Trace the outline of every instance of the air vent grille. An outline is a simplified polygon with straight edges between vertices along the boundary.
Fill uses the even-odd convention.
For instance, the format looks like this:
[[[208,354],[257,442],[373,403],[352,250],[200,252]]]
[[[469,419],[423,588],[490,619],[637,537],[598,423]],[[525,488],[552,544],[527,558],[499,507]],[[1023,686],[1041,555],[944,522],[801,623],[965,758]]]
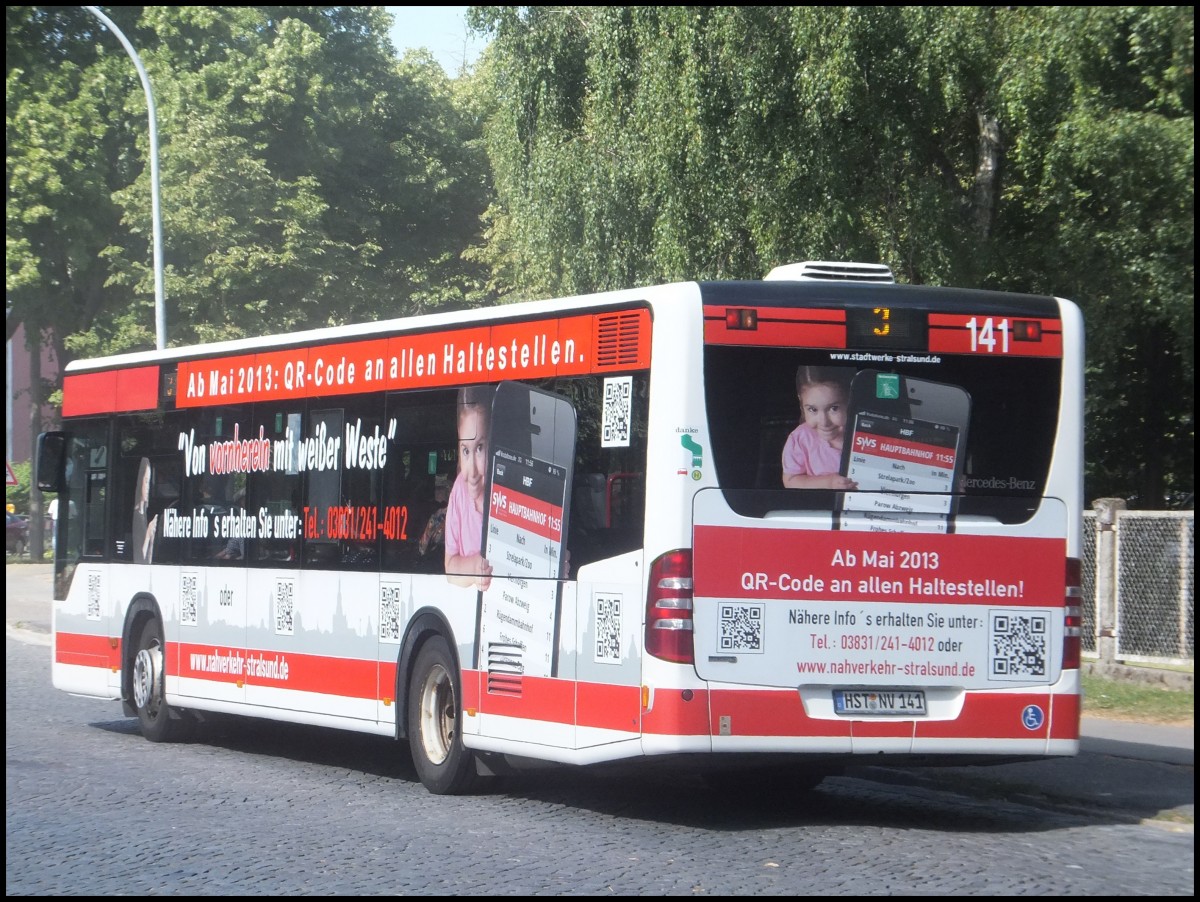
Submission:
[[[597,316],[596,355],[597,368],[616,368],[636,366],[639,360],[641,333],[644,311],[634,310],[602,315]]]
[[[487,653],[487,693],[519,698],[522,694],[522,681],[523,675],[522,650],[520,646],[506,643],[489,643]]]

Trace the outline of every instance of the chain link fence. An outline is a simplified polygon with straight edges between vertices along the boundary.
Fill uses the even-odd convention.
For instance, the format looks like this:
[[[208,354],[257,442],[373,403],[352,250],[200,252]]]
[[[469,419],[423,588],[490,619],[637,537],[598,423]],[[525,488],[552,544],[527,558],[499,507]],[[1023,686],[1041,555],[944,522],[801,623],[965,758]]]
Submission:
[[[1116,661],[1181,664],[1194,664],[1194,512],[1123,511],[1117,506],[1105,510],[1098,501],[1098,510],[1085,513],[1083,544],[1083,652],[1096,655],[1105,663]]]

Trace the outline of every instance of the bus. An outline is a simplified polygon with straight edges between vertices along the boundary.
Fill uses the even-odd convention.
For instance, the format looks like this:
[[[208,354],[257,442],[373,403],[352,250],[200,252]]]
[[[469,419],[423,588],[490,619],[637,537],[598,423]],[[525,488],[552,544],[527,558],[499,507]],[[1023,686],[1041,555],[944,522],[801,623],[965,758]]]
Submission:
[[[884,265],[819,262],[781,265],[762,280],[694,281],[79,361],[64,370],[62,428],[39,437],[37,484],[60,498],[54,581],[52,684],[68,693],[120,702],[151,742],[178,740],[211,714],[244,715],[376,734],[408,742],[420,781],[434,794],[463,793],[516,766],[656,760],[720,781],[770,772],[810,786],[863,756],[909,764],[984,763],[1076,755],[1080,733],[1083,327],[1078,307],[1057,297],[898,284]]]

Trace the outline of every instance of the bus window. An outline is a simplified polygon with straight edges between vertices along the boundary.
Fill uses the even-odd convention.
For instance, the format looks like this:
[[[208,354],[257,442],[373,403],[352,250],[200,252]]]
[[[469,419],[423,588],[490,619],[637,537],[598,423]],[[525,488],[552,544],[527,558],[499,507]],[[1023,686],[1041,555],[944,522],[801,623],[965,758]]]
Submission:
[[[1055,442],[1061,367],[1058,359],[970,357],[944,357],[936,365],[892,363],[887,372],[961,387],[970,396],[971,406],[964,472],[955,491],[961,496],[957,513],[983,515],[1008,521],[1026,516],[1030,500],[1041,496],[1051,461]],[[836,500],[830,489],[784,489],[782,464],[784,443],[802,421],[796,382],[799,367],[830,364],[830,354],[803,349],[723,346],[705,347],[705,384],[714,460],[720,483],[731,503],[745,515],[760,516],[771,510],[790,509],[831,510]]]
[[[98,421],[75,421],[70,425],[65,472],[66,490],[60,498],[60,518],[65,508],[66,515],[56,556],[55,585],[56,598],[65,598],[76,567],[83,557],[98,558],[104,555],[105,526],[108,516],[107,474],[109,435],[108,422]]]
[[[121,418],[117,422],[117,457],[114,463],[113,555],[119,560],[141,563],[179,563],[184,543],[177,539],[183,530],[180,507],[183,468],[178,448],[179,415],[156,412]]]
[[[645,477],[648,405],[648,378],[645,373],[613,378],[594,376],[554,380],[545,387],[570,399],[577,413],[576,454],[567,541],[572,573],[589,563],[642,547],[646,485]]]
[[[387,424],[395,439],[389,444],[388,463],[383,472],[381,526],[383,535],[382,566],[384,570],[423,573],[443,573],[445,569],[444,542],[437,534],[436,524],[422,551],[421,539],[431,518],[445,507],[446,501],[438,499],[438,484],[444,484],[446,500],[457,475],[457,391],[434,391],[389,394],[387,400]]]
[[[261,469],[250,474],[247,480],[245,506],[249,515],[256,520],[256,535],[245,543],[244,560],[275,568],[299,567],[303,525],[300,472],[298,468],[298,449],[302,418],[301,407],[294,402],[290,404],[261,404],[256,406],[253,422],[260,428],[273,449],[270,469]]]

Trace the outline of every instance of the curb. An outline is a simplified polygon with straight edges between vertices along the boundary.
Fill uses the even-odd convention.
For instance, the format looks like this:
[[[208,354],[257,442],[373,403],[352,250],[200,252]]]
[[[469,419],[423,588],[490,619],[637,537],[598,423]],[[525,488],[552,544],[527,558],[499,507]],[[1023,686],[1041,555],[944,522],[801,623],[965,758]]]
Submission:
[[[1121,663],[1085,662],[1081,668],[1084,675],[1165,688],[1176,691],[1194,691],[1194,673],[1190,672],[1162,669],[1151,667],[1136,667]]]

